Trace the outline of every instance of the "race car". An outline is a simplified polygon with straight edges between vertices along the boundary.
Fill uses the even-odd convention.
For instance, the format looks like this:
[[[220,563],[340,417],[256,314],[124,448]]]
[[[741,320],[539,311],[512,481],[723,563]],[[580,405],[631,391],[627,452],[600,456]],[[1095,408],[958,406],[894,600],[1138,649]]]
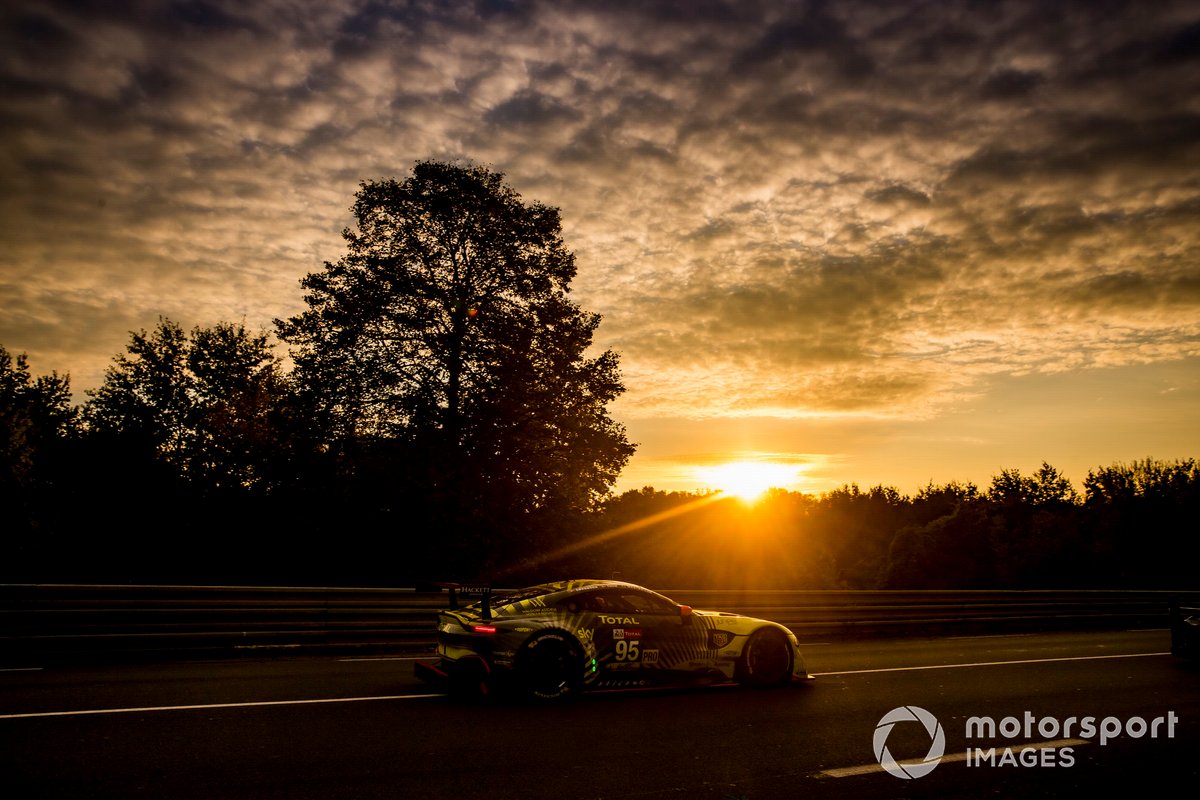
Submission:
[[[416,666],[417,677],[458,690],[487,694],[508,686],[537,699],[561,699],[587,690],[627,689],[685,683],[706,684],[738,683],[760,688],[810,680],[796,637],[789,629],[775,622],[724,612],[695,610],[636,584],[609,580],[572,580],[543,584],[493,595],[487,587],[478,587],[483,599],[459,609],[457,598],[465,587],[451,587],[451,609],[439,612],[436,661],[419,661]]]

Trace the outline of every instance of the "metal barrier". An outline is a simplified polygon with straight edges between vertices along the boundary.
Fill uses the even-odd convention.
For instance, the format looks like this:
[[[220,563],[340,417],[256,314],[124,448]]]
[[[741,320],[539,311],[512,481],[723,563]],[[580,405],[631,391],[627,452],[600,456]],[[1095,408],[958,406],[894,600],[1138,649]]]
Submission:
[[[81,658],[192,658],[320,652],[398,653],[427,651],[432,645],[436,610],[448,604],[444,592],[409,589],[83,585],[0,585],[0,666]],[[820,637],[999,632],[1058,629],[1167,627],[1170,597],[1189,603],[1200,602],[1199,592],[1139,591],[812,591],[667,589],[663,594],[694,607],[731,611],[778,621],[792,628],[802,640]]]

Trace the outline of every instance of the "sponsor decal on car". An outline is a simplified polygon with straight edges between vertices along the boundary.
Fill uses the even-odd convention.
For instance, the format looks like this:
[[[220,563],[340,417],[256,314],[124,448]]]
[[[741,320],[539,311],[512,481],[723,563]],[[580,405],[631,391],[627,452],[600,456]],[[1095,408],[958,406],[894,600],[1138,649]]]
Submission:
[[[726,647],[729,643],[732,637],[731,633],[724,631],[717,631],[715,630],[710,632],[709,645],[710,649],[720,649]]]

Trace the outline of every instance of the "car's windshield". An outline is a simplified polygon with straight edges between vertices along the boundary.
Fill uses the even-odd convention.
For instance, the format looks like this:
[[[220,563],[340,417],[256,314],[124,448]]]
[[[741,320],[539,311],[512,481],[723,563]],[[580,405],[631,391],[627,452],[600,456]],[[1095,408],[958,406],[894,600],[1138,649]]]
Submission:
[[[587,593],[581,596],[568,598],[566,606],[568,610],[581,610],[611,614],[619,613],[624,614],[640,613],[657,614],[678,614],[678,607],[673,602],[657,594],[625,587],[614,587]]]
[[[493,611],[522,601],[528,600],[551,593],[556,590],[552,587],[541,586],[493,594],[490,599],[490,605]],[[471,604],[470,608],[479,608],[482,604],[482,600]]]

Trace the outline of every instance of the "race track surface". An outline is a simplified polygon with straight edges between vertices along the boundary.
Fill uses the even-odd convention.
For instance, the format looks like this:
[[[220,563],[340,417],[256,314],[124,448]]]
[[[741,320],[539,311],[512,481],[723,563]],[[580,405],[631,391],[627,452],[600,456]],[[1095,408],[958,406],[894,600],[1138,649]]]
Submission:
[[[1118,632],[804,643],[809,668],[818,677],[807,686],[763,691],[723,688],[595,694],[561,705],[456,700],[431,692],[412,677],[412,661],[403,657],[329,658],[0,669],[0,793],[9,798],[441,798],[734,798],[1053,797],[1136,790],[1157,795],[1176,780],[1195,787],[1200,763],[1200,667],[1171,658],[1166,631]],[[905,706],[925,709],[942,729],[942,759],[921,778],[896,777],[883,770],[876,755],[876,728],[888,713]],[[923,759],[937,738],[918,721],[900,721],[879,740],[896,760]],[[998,729],[989,737],[967,736],[971,717],[993,719]]]

